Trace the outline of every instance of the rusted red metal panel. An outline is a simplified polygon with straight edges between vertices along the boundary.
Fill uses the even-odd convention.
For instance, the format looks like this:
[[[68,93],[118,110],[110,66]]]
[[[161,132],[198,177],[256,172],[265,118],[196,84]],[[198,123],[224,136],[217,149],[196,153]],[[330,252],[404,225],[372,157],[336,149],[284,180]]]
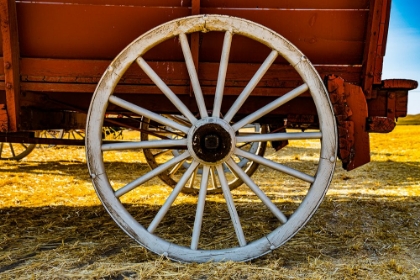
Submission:
[[[15,1],[11,0],[0,0],[0,13],[3,55],[3,61],[5,85],[6,105],[8,117],[8,131],[13,132],[18,131],[19,127],[19,114],[20,106],[19,102],[20,94],[20,83],[19,60],[20,57],[19,52],[18,29]]]
[[[345,83],[345,91],[348,96],[347,99],[347,103],[352,111],[352,115],[348,118],[354,125],[354,137],[355,141],[353,146],[354,154],[347,166],[348,171],[352,170],[369,162],[370,162],[370,146],[369,135],[366,128],[366,122],[368,115],[368,109],[365,97],[361,87],[353,85],[349,83]]]
[[[342,162],[343,168],[349,171],[369,162],[370,158],[369,136],[366,127],[366,122],[368,115],[368,109],[365,97],[361,87],[345,82],[343,78],[333,75],[329,75],[327,81],[327,88],[330,94],[330,98],[333,105],[334,111],[337,121],[339,140],[339,148],[338,155]]]
[[[395,126],[395,119],[407,116],[408,94],[409,91],[417,88],[419,82],[405,79],[391,79],[389,80],[384,80],[381,84],[374,87],[372,93],[373,98],[368,100],[369,114],[369,132],[376,132],[383,133],[392,131]]]
[[[388,79],[382,81],[382,85],[381,88],[386,89],[399,89],[412,90],[417,88],[418,86],[418,82],[413,80],[405,79]]]
[[[392,132],[396,125],[394,118],[383,117],[377,116],[372,116],[367,119],[367,131],[371,133],[387,133]]]

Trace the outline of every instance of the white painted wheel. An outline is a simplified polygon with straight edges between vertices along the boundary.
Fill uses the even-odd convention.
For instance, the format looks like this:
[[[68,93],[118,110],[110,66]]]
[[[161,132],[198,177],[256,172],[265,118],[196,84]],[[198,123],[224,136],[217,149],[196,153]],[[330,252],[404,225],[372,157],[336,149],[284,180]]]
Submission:
[[[0,160],[20,160],[24,158],[30,154],[34,149],[36,146],[36,144],[17,143],[1,142],[0,143]],[[40,132],[35,132],[35,137],[37,137],[39,133]]]
[[[119,54],[107,69],[97,87],[89,109],[86,136],[86,149],[88,166],[94,186],[104,206],[112,217],[125,232],[141,244],[156,253],[164,255],[172,259],[188,262],[220,261],[227,260],[242,261],[252,259],[267,253],[283,244],[300,230],[310,218],[321,202],[330,183],[335,166],[337,134],[333,112],[323,83],[313,66],[299,50],[283,37],[263,26],[243,19],[217,15],[200,15],[175,20],[156,27],[138,38]],[[231,40],[233,35],[246,36],[269,47],[272,51],[255,75],[227,112],[220,112]],[[174,37],[179,37],[186,62],[199,112],[191,112],[149,66],[142,56],[151,48]],[[320,129],[314,132],[276,133],[237,136],[236,131],[249,124],[257,122],[263,116],[307,91],[311,94],[317,110]],[[144,116],[162,125],[182,132],[187,136],[181,139],[167,139],[158,138],[138,142],[103,144],[101,135],[103,122],[108,104],[116,105],[139,116]],[[186,126],[112,94],[120,78],[133,63],[137,63],[152,80],[179,111],[193,126]],[[193,32],[209,32],[213,31],[224,32],[225,36],[213,108],[206,108],[192,58],[186,35]],[[253,89],[278,55],[284,57],[301,76],[303,84],[236,122],[232,120]],[[265,157],[245,152],[235,147],[237,142],[259,142],[287,140],[292,141],[299,139],[316,139],[321,146],[315,161],[299,165],[298,158],[305,158],[306,153],[284,162],[282,154],[274,153]],[[108,171],[113,166],[106,164],[107,154],[138,150],[138,158],[134,163],[145,164],[140,160],[141,149],[179,149],[184,146],[185,151],[151,171],[144,167],[121,169],[124,174]],[[160,181],[155,179],[162,173],[185,160],[192,160],[173,190],[163,186],[161,195],[149,190]],[[200,165],[204,168],[198,198],[193,199],[197,205],[175,203],[185,185]],[[265,170],[269,169],[276,173],[274,183],[264,174],[254,174],[251,180],[233,160],[232,156],[241,156],[259,163]],[[224,203],[219,203],[221,196],[206,196],[210,175],[212,169],[216,170],[219,183],[223,191]],[[223,167],[224,163],[245,182],[244,187],[230,192]],[[127,181],[121,182],[130,174],[136,175]],[[162,204],[157,200],[157,196],[164,197]],[[240,191],[248,191],[244,197]],[[180,208],[190,210],[180,212]]]
[[[184,150],[166,148],[162,149],[142,149],[148,165],[153,169],[158,167],[174,157],[178,157]],[[163,128],[155,127],[151,124],[149,119],[143,118],[141,125],[141,141],[149,141],[152,136],[146,132],[150,131],[155,135],[157,134],[164,135],[172,139],[184,139],[186,135],[180,131],[174,131],[170,128]],[[185,171],[192,164],[192,159],[188,160],[187,159],[178,163],[172,168],[161,173],[158,176],[165,184],[173,188],[175,187]],[[182,193],[198,194],[200,190],[200,182],[202,178],[203,170],[202,165],[199,165],[194,174],[181,191]],[[237,147],[247,152],[261,156],[264,156],[266,148],[266,142],[248,142],[244,143],[237,143]],[[260,165],[256,162],[240,156],[234,156],[233,159],[236,163],[247,175],[251,177]],[[243,184],[242,180],[224,164],[223,169],[225,172],[228,184],[230,190],[234,190]],[[223,192],[218,181],[216,168],[212,166],[210,174],[210,180],[214,183],[207,187],[207,194],[222,194]],[[243,135],[250,132],[259,134],[263,133],[267,133],[267,125],[251,124],[246,126],[236,134]],[[168,116],[176,121],[180,117]],[[190,126],[192,125],[183,119],[183,122]]]

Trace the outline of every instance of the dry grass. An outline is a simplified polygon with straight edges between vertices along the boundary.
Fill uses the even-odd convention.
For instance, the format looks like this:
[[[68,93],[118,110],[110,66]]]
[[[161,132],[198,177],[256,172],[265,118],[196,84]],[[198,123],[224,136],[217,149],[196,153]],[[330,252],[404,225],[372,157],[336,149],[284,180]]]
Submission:
[[[310,222],[290,241],[272,253],[253,261],[244,263],[231,263],[182,264],[165,259],[147,251],[132,240],[119,229],[101,206],[91,185],[86,166],[83,148],[39,148],[21,162],[0,162],[0,253],[0,278],[7,279],[167,279],[420,279],[420,126],[398,126],[392,134],[371,134],[372,162],[351,172],[345,172],[338,167],[331,187],[324,201]],[[292,160],[311,156],[310,151],[294,146],[286,149]],[[196,198],[184,195],[185,203],[179,203],[178,207],[187,207]],[[245,209],[254,207],[251,201],[244,200]],[[267,173],[263,173],[269,182],[274,180]],[[119,162],[118,157],[111,157],[111,161]],[[236,194],[241,195],[243,191],[239,188]],[[182,231],[177,238],[182,238]]]

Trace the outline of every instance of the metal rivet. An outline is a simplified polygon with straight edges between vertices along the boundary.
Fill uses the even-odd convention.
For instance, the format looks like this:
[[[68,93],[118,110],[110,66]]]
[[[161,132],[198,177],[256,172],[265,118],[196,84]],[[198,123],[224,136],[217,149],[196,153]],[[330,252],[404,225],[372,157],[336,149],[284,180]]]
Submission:
[[[11,83],[7,83],[6,86],[7,89],[12,89],[12,87],[13,87]]]
[[[168,257],[168,253],[166,252],[165,251],[162,255],[165,257]]]
[[[335,162],[335,158],[336,157],[332,156],[331,155],[330,160],[332,163]]]
[[[5,68],[8,69],[12,68],[11,67],[11,63],[7,62],[5,64]]]
[[[96,178],[96,174],[90,174],[91,179],[95,179]]]
[[[270,248],[270,250],[273,250],[277,248],[273,245],[271,245]]]

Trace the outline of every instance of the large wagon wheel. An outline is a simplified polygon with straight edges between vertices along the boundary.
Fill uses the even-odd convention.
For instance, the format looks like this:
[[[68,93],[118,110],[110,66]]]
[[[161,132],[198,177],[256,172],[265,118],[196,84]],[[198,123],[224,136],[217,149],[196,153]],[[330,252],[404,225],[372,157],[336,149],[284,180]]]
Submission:
[[[198,262],[230,260],[240,261],[252,259],[267,253],[283,244],[301,229],[320,204],[330,183],[335,165],[337,136],[333,112],[324,86],[318,74],[306,57],[288,41],[268,28],[247,20],[219,15],[200,15],[174,20],[157,27],[139,37],[118,55],[105,72],[95,91],[88,114],[86,137],[86,149],[88,166],[94,186],[104,206],[112,217],[126,233],[148,249],[176,260],[191,262]],[[220,118],[220,111],[231,40],[233,35],[246,36],[269,47],[272,51],[237,99]],[[311,94],[317,110],[320,129],[316,132],[258,134],[249,136],[235,136],[238,130],[248,124],[256,122],[263,116],[307,91]],[[149,66],[142,56],[149,50],[162,42],[175,37],[179,37],[189,73],[200,116],[196,117]],[[108,104],[117,105],[135,114],[146,117],[160,124],[183,132],[188,137],[181,139],[162,139],[125,143],[102,144],[101,129]],[[192,125],[188,127],[114,95],[113,91],[126,70],[136,62]],[[224,32],[225,36],[213,108],[206,108],[193,62],[186,34],[194,32],[209,32],[214,31]],[[283,56],[301,76],[303,84],[232,124],[234,117],[253,89],[278,55]],[[311,165],[314,169],[305,172],[278,162],[276,157],[267,158],[242,151],[234,146],[237,142],[278,141],[286,139],[320,139],[321,146],[317,163]],[[126,173],[145,172],[121,184],[122,176],[109,173],[110,166],[105,164],[107,152],[161,148],[179,149],[185,146],[185,152],[150,171],[142,168],[135,171],[126,169]],[[260,183],[261,176],[250,178],[232,160],[233,155],[243,156],[298,182],[306,194],[296,194],[289,209]],[[155,177],[190,157],[192,162],[175,187],[160,206],[156,206],[156,201],[147,201],[157,194],[148,192],[149,184],[155,184]],[[200,184],[200,191],[195,209],[195,218],[189,219],[176,212],[182,206],[193,211],[190,205],[173,205],[183,188],[199,166],[203,167],[203,175]],[[249,211],[241,206],[245,203],[236,199],[237,194],[229,190],[223,167],[224,163],[237,174],[260,201],[257,208]],[[210,212],[218,206],[206,193],[210,179],[210,170],[214,167],[217,171],[218,179],[222,189],[225,203],[225,211]],[[260,208],[267,211],[267,217],[253,217]],[[220,236],[220,228],[232,230],[228,236]],[[176,230],[174,223],[180,225],[186,224],[185,231]],[[257,234],[259,227],[263,227],[261,236]],[[294,192],[295,184],[287,192]],[[251,215],[245,219],[239,219],[244,215]],[[209,117],[208,110],[214,112]],[[278,181],[283,176],[277,175]],[[141,200],[141,205],[135,204]]]
[[[148,165],[153,169],[157,168],[169,160],[168,154],[170,158],[179,156],[183,152],[176,149],[171,149],[166,148],[162,149],[142,149]],[[173,188],[176,186],[183,173],[191,165],[191,161],[182,161],[178,163],[172,168],[161,173],[158,176],[165,184]],[[200,182],[202,178],[203,168],[198,167],[186,186],[180,191],[184,193],[198,194],[200,190]],[[264,156],[267,142],[247,142],[245,143],[237,143],[237,147],[253,154]],[[234,159],[236,163],[249,177],[258,169],[259,163],[237,155]],[[244,183],[235,173],[230,170],[228,166],[222,165],[227,176],[227,180],[229,189],[234,190]],[[214,183],[207,187],[207,194],[221,194],[222,190],[216,179],[217,172],[213,166],[210,173],[210,180]],[[150,141],[150,135],[146,132],[153,129],[149,119],[143,118],[141,125],[141,141]],[[172,131],[170,128],[164,129],[160,133],[169,137],[175,139],[181,139],[187,136],[180,131]],[[267,125],[251,124],[244,129],[256,133],[267,133]],[[180,120],[175,115],[172,120]],[[188,121],[182,120],[189,126],[191,125]],[[155,133],[159,133],[155,128]]]
[[[0,143],[0,160],[20,160],[24,158],[30,154],[34,149],[36,146],[36,144],[17,143],[1,142]],[[39,136],[39,132],[35,132],[35,137]]]

